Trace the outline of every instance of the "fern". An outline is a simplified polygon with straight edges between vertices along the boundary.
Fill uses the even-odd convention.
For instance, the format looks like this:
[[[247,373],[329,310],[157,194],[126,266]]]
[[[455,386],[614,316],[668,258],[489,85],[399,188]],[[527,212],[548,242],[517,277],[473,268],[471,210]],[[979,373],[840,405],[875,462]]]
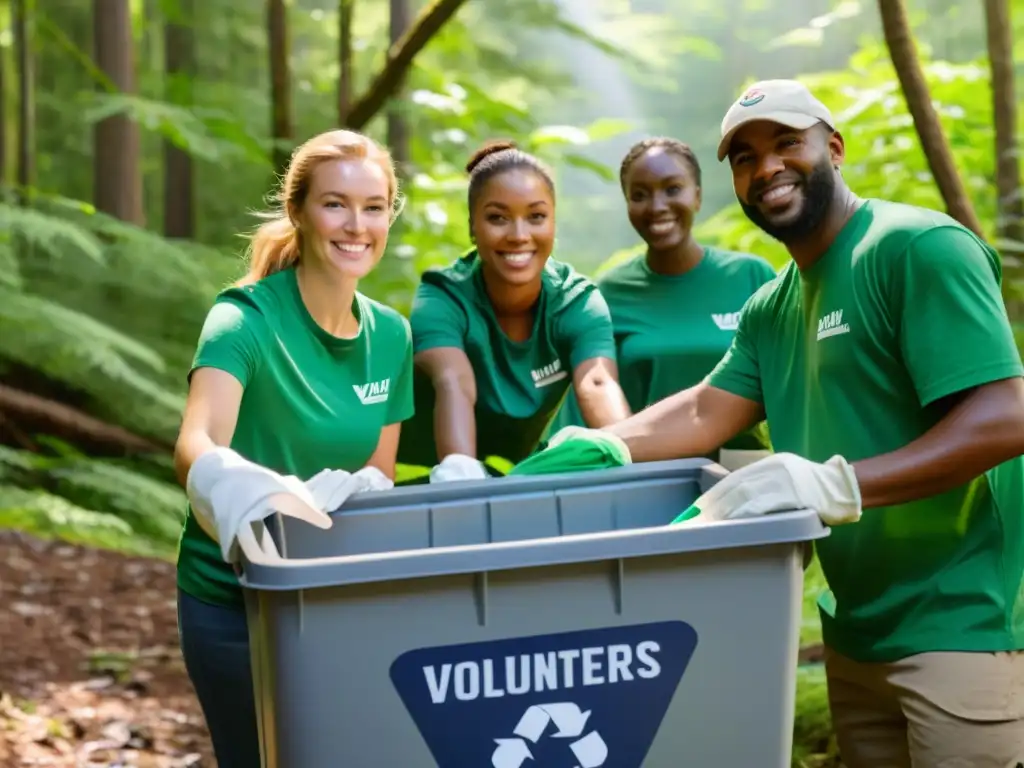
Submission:
[[[0,286],[16,289],[20,289],[23,285],[19,263],[9,239],[4,238],[0,240]]]
[[[185,494],[179,487],[157,480],[109,462],[87,459],[68,463],[53,468],[46,473],[58,493],[76,503],[87,507],[109,511],[128,524],[134,533],[146,539],[172,546],[179,537],[184,518],[187,501]]]
[[[59,496],[40,490],[30,490],[10,485],[0,485],[0,529],[8,528],[21,531],[48,540],[58,539],[71,543],[119,551],[142,556],[169,558],[174,554],[171,546],[137,537],[128,523],[114,515],[80,507]]]
[[[0,230],[22,250],[22,259],[37,257],[32,248],[38,248],[48,257],[60,258],[82,256],[98,264],[105,263],[103,247],[97,238],[73,223],[29,208],[14,207],[8,204],[0,204]]]
[[[68,523],[67,512],[91,527],[88,536],[101,538],[111,532],[130,537],[139,546],[162,552],[173,550],[180,535],[187,501],[185,494],[177,485],[142,474],[131,467],[81,456],[73,447],[47,443],[58,455],[42,455],[0,446],[0,493],[0,510],[7,510],[6,523],[13,525],[15,513],[23,523],[31,523],[32,531],[48,531],[65,539],[64,526]],[[23,494],[11,494],[14,487],[33,495],[29,504]]]
[[[50,378],[90,395],[105,406],[98,409],[127,427],[153,434],[166,434],[174,430],[184,404],[183,394],[171,392],[139,370],[140,366],[161,373],[165,366],[163,359],[150,348],[86,315],[42,298],[0,287],[0,356],[40,371]]]

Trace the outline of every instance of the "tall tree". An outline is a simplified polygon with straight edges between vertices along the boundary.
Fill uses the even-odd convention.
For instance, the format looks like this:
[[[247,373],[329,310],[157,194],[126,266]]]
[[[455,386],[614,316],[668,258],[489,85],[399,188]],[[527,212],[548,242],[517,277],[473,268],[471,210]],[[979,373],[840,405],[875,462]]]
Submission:
[[[950,215],[980,236],[983,234],[980,222],[956,168],[951,150],[931,100],[929,91],[920,63],[903,0],[879,0],[878,4],[885,38],[889,53],[930,169]]]
[[[287,10],[284,0],[268,0],[267,14],[271,84],[272,122],[271,136],[273,143],[272,155],[275,172],[280,175],[284,174],[290,159],[290,153],[288,146],[293,139],[293,133],[291,115],[291,93]]]
[[[144,223],[140,162],[140,137],[138,128],[126,113],[119,113],[98,121],[94,130],[94,203],[97,209],[120,219],[140,225]],[[117,92],[130,95],[135,93],[135,72],[134,49],[129,0],[93,0],[94,56],[99,69]]]
[[[1022,196],[1017,135],[1017,102],[1015,90],[1011,12],[1008,0],[985,0],[988,56],[990,64],[995,136],[996,180],[999,199],[997,230],[999,238],[1006,241],[1003,246],[1024,256],[1024,200]]]
[[[170,12],[164,26],[164,60],[166,91],[164,99],[182,106],[190,106],[192,102],[192,82],[195,72],[194,35],[192,27],[194,16],[194,0],[178,0],[169,7]],[[171,140],[164,139],[164,233],[167,237],[191,239],[194,235],[193,166],[190,154]]]
[[[354,17],[354,0],[339,0],[339,79],[338,102],[338,125],[345,125],[348,112],[352,104],[354,79],[353,64],[352,26]]]
[[[407,176],[411,157],[410,140],[408,125],[398,98],[392,98],[387,120],[387,142],[397,166],[400,176]],[[411,20],[410,0],[390,0],[390,41],[392,46],[397,45],[408,30]],[[395,91],[394,97],[400,97],[405,78],[402,76]]]
[[[34,0],[14,0],[12,7],[13,12],[14,44],[17,62],[19,102],[18,119],[17,183],[22,188],[22,200],[27,200],[29,189],[35,181],[35,119],[34,96],[34,63],[31,48],[31,15],[33,10]]]

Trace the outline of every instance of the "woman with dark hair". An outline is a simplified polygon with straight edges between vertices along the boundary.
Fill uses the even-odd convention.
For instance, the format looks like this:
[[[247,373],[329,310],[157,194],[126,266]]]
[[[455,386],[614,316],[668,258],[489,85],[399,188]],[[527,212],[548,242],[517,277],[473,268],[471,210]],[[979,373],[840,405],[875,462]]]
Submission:
[[[610,270],[597,281],[613,318],[620,382],[630,407],[635,412],[701,381],[725,354],[733,338],[743,304],[759,287],[777,275],[765,259],[745,253],[732,252],[698,243],[692,231],[702,198],[700,163],[690,147],[677,139],[657,137],[638,142],[627,152],[620,166],[620,181],[630,223],[646,245],[646,252]],[[731,469],[764,455],[765,442],[755,430],[730,441],[714,458]],[[570,396],[551,426],[552,433],[562,426],[584,424],[578,405]]]
[[[552,257],[555,240],[555,192],[551,174],[539,160],[508,142],[495,142],[478,150],[467,165],[469,225],[474,247],[450,265],[423,273],[410,318],[414,344],[416,416],[403,426],[399,462],[432,468],[431,480],[486,478],[483,460],[492,456],[514,464],[532,453],[570,388],[575,392],[584,426],[599,428],[630,415],[618,383],[611,319],[603,297],[590,280]]]

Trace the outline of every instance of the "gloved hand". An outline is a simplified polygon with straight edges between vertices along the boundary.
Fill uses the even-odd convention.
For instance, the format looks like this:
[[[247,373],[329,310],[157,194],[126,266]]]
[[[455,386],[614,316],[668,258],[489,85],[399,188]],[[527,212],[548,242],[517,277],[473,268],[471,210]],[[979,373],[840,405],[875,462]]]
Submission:
[[[460,480],[474,480],[485,479],[490,476],[481,462],[473,457],[461,454],[449,454],[437,465],[430,470],[430,483]]]
[[[247,460],[231,449],[219,447],[203,454],[193,462],[186,480],[186,492],[197,520],[204,531],[220,544],[223,558],[227,563],[238,560],[237,534],[244,526],[265,518],[276,512],[303,520],[322,529],[331,528],[332,520],[317,503],[309,489],[296,476],[284,476]]]
[[[776,512],[809,509],[815,510],[825,524],[831,526],[859,521],[862,513],[860,488],[853,469],[843,457],[836,455],[823,464],[810,461],[791,453],[778,453],[730,473],[696,501],[693,506],[699,508],[700,514],[680,524],[699,524],[703,522],[749,518]]]
[[[368,491],[388,490],[394,487],[394,483],[376,467],[368,466],[353,473],[342,470],[326,469],[306,481],[305,485],[312,495],[317,507],[329,513],[338,510],[350,496],[356,493]]]

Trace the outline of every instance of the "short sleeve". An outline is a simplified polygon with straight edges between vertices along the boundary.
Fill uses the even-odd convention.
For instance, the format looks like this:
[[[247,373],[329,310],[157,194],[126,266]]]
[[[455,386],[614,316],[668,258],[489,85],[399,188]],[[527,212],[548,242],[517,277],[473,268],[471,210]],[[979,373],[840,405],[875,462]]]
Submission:
[[[231,374],[246,388],[258,368],[262,358],[259,329],[263,323],[263,319],[256,309],[229,299],[219,298],[207,315],[200,336],[189,377],[196,370],[203,367],[217,368]]]
[[[566,306],[559,318],[559,342],[570,350],[570,365],[574,369],[587,360],[601,357],[616,360],[616,347],[612,320],[607,302],[595,285],[590,287]]]
[[[757,337],[757,325],[763,312],[753,296],[743,308],[737,330],[729,348],[713,370],[708,375],[705,380],[709,385],[763,405],[763,395],[756,341]]]
[[[413,347],[411,329],[409,323],[405,318],[401,318],[404,333],[401,337],[402,353],[396,358],[400,367],[396,377],[396,384],[393,394],[388,400],[389,408],[386,424],[392,424],[404,421],[414,416],[413,379],[414,375],[413,360]]]
[[[468,328],[465,312],[457,303],[453,297],[440,287],[430,282],[421,281],[415,295],[410,316],[414,352],[421,352],[428,349],[443,347],[463,348],[465,338]]]
[[[1022,375],[1024,371],[1000,290],[1000,266],[995,254],[969,231],[953,226],[944,226],[931,229],[915,237],[907,247],[893,276],[892,309],[902,356],[922,406],[957,392],[998,380]]]
[[[777,277],[777,273],[770,263],[763,259],[759,258],[755,262],[756,266],[754,272],[754,289],[759,288],[763,285],[771,281]]]

